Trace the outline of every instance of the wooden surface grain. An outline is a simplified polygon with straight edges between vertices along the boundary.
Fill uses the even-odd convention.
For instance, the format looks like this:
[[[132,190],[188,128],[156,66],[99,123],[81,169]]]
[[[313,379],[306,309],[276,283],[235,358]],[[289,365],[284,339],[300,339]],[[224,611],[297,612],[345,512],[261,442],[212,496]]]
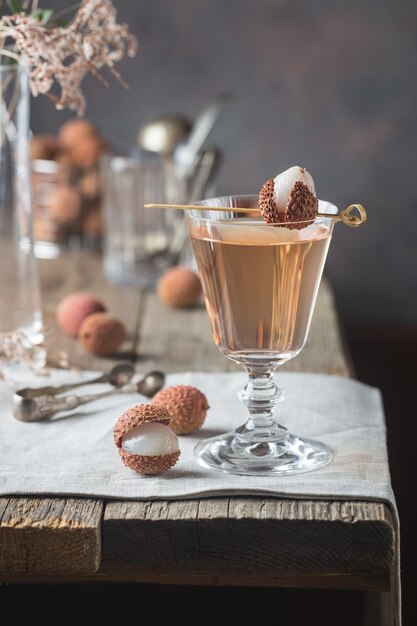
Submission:
[[[81,498],[64,499],[60,498],[9,498],[0,500],[0,574],[25,576],[35,572],[56,573],[64,570],[69,573],[87,573],[97,571],[100,564],[101,540],[100,526],[103,513],[103,501]]]
[[[284,577],[300,575],[316,578],[325,575],[348,575],[360,577],[368,572],[388,573],[393,556],[392,518],[384,505],[357,502],[299,501],[259,498],[222,497],[204,500],[153,502],[111,502],[107,504],[103,524],[103,537],[102,572],[140,573],[142,577],[155,575],[163,564],[164,574],[173,576]]]
[[[304,501],[257,498],[212,498],[180,501],[124,502],[69,498],[18,498],[0,499],[0,580],[12,582],[27,580],[61,581],[122,580],[206,584],[231,584],[355,588],[387,590],[390,584],[389,572],[392,564],[395,533],[390,513],[386,505],[369,502]],[[220,354],[213,342],[206,312],[202,305],[187,311],[170,310],[159,302],[154,294],[110,285],[103,276],[100,257],[82,254],[40,262],[46,324],[49,328],[48,347],[52,363],[62,358],[61,351],[68,353],[71,364],[84,368],[104,370],[121,358],[133,359],[140,373],[156,367],[167,372],[190,370],[227,371],[239,368]],[[89,290],[101,297],[112,312],[125,322],[130,334],[120,353],[111,358],[93,358],[77,342],[58,331],[54,319],[56,305],[63,296],[76,290]],[[284,369],[349,375],[350,371],[343,347],[331,290],[323,280],[306,348]]]

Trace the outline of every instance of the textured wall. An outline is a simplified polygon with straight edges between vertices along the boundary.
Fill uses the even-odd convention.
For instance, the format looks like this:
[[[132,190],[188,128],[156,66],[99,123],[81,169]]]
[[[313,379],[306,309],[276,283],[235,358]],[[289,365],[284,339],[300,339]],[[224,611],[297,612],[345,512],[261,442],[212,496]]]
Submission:
[[[369,224],[356,231],[338,226],[327,265],[336,292],[340,309],[347,320],[417,323],[416,236],[417,189],[415,172],[417,161],[417,5],[414,0],[313,1],[309,0],[115,0],[121,19],[127,21],[139,38],[139,56],[119,66],[132,89],[127,93],[115,82],[108,91],[91,78],[87,81],[88,114],[117,148],[127,150],[140,124],[156,114],[180,110],[194,116],[212,95],[227,88],[238,96],[235,105],[225,114],[212,137],[228,155],[219,185],[219,192],[257,192],[264,179],[293,164],[306,165],[313,174],[319,195],[343,207],[353,201],[363,201],[369,212]],[[49,100],[39,98],[32,107],[33,132],[55,130],[67,115],[53,111]]]

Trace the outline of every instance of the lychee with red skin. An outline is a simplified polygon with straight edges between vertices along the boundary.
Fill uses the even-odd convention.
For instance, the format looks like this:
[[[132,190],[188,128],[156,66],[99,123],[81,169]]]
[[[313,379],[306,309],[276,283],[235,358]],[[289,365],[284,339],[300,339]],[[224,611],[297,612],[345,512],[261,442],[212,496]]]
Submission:
[[[110,355],[117,352],[127,337],[127,333],[124,324],[120,320],[105,312],[98,312],[86,317],[82,323],[79,332],[79,338],[83,346],[89,351],[96,355],[101,356]]]
[[[202,290],[200,279],[194,271],[186,267],[176,266],[166,271],[159,281],[157,287],[157,292],[161,301],[173,308],[188,308],[196,305],[201,296]]]
[[[72,336],[77,337],[81,326],[84,320],[90,315],[99,312],[103,312],[107,310],[106,306],[92,294],[84,292],[76,292],[65,297],[58,306],[56,316],[59,327],[66,333]]]
[[[57,157],[60,148],[57,139],[53,135],[44,134],[33,137],[30,143],[29,154],[31,160],[53,160]]]
[[[179,435],[192,433],[200,428],[204,423],[209,406],[206,396],[199,390],[193,386],[183,385],[178,385],[165,388],[158,392],[154,397],[152,401],[153,405],[163,406],[167,410],[171,417],[171,421],[170,426],[175,433]]]
[[[67,224],[74,221],[79,217],[81,209],[81,197],[79,191],[74,187],[68,184],[61,185],[57,185],[49,196],[49,209],[54,218],[61,224]]]

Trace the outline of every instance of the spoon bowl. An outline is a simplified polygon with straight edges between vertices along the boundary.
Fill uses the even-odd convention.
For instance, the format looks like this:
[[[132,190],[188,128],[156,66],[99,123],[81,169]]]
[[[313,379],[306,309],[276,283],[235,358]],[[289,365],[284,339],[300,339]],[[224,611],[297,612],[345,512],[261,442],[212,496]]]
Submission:
[[[149,121],[139,130],[138,139],[138,143],[141,148],[147,151],[157,153],[161,155],[171,155],[177,146],[188,138],[192,126],[191,122],[183,116],[178,114],[168,114]]]
[[[112,385],[117,388],[121,387],[130,382],[133,377],[135,370],[134,366],[130,363],[126,362],[127,363],[121,363],[111,368],[107,375],[107,381],[103,382],[108,382]]]
[[[138,392],[145,396],[150,398],[154,396],[163,386],[165,381],[165,375],[160,371],[155,370],[149,373],[140,381],[137,384],[137,388]]]
[[[23,397],[15,393],[13,399],[13,405],[12,409],[14,417],[20,421],[27,422],[33,422],[40,421],[44,419],[41,413],[38,408],[38,405],[35,399],[28,397]]]

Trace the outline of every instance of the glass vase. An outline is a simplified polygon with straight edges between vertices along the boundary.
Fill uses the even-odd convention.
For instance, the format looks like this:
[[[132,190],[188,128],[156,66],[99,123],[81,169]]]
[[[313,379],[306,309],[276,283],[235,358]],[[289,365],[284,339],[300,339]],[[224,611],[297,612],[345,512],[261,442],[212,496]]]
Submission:
[[[28,368],[37,370],[45,365],[46,352],[43,346],[44,337],[38,271],[34,253],[32,223],[32,211],[29,156],[29,123],[30,95],[27,72],[20,64],[0,64],[0,260],[1,264],[0,279],[0,364],[3,375],[7,376]]]

